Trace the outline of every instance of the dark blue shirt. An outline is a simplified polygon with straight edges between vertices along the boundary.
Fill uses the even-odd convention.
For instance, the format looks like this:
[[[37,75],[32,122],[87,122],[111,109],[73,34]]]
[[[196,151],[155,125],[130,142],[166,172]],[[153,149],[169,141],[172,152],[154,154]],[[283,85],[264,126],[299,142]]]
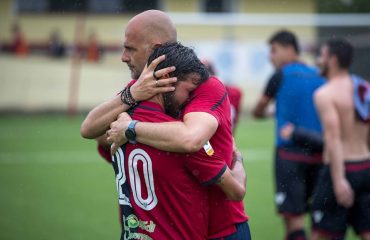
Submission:
[[[274,98],[276,102],[276,129],[275,138],[277,147],[287,147],[291,146],[294,147],[294,142],[283,140],[280,136],[279,132],[282,127],[289,122],[298,127],[317,132],[317,133],[322,134],[321,126],[316,109],[315,109],[313,96],[316,89],[317,89],[324,83],[324,79],[319,75],[318,71],[302,63],[294,62],[284,66],[272,76],[265,90],[265,95],[271,98]]]

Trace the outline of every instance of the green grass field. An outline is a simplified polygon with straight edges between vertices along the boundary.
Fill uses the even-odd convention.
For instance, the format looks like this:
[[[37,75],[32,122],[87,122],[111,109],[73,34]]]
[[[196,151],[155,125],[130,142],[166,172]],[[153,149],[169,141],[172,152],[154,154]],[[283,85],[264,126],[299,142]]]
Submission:
[[[51,239],[55,240],[96,239],[119,239],[120,231],[118,223],[118,216],[114,174],[111,166],[97,155],[95,142],[82,139],[79,133],[79,127],[83,117],[70,118],[59,116],[1,116],[0,122],[0,240],[26,239],[31,240]],[[273,121],[256,122],[243,118],[237,131],[237,142],[246,159],[245,165],[248,177],[248,188],[245,200],[246,210],[250,218],[250,223],[253,239],[260,240],[275,240],[283,239],[283,231],[281,221],[276,215],[273,200],[272,160],[273,138]],[[351,235],[350,239],[356,239]]]

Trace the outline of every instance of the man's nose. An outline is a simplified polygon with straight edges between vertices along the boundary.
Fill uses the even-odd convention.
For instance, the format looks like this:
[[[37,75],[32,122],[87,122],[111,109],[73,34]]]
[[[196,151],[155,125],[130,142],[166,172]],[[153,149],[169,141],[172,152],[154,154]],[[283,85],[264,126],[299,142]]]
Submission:
[[[123,62],[127,62],[125,63],[129,62],[129,57],[126,53],[125,55],[125,51],[124,50],[121,56],[121,61]]]

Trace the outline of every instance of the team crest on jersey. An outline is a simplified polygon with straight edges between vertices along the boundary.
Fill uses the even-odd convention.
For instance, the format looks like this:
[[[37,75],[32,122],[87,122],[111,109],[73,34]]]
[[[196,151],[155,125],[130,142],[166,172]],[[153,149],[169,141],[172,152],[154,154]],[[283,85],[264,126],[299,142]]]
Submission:
[[[153,233],[155,229],[156,225],[153,221],[142,221],[138,219],[136,215],[132,214],[127,217],[123,216],[123,231],[124,239],[134,239],[147,240],[151,240],[152,238],[146,234],[144,233],[137,233],[138,229],[140,229],[150,233]]]
[[[131,228],[137,228],[139,226],[139,222],[136,216],[134,215],[130,215],[130,217],[129,215],[127,219],[126,219],[128,227]]]
[[[214,150],[209,141],[207,141],[207,142],[203,147],[208,156],[212,156],[214,154]]]

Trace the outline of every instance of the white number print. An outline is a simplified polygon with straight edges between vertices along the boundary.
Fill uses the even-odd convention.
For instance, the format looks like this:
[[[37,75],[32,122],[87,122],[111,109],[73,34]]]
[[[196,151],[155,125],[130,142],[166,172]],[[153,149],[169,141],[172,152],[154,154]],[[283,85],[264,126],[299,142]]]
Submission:
[[[158,201],[155,191],[153,178],[152,161],[150,157],[144,150],[140,149],[134,149],[130,154],[128,160],[129,171],[130,183],[133,196],[136,204],[143,209],[148,211],[153,209],[157,205]],[[143,165],[143,172],[145,184],[147,191],[147,198],[143,199],[142,195],[141,186],[141,181],[140,176],[138,170],[138,162],[141,161]]]
[[[117,162],[118,173],[116,177],[116,182],[117,190],[119,197],[119,204],[123,205],[127,205],[131,207],[132,207],[128,196],[125,195],[122,190],[122,186],[125,184],[126,180],[125,169],[124,160],[124,156],[123,152],[121,148],[119,148],[116,154]],[[114,161],[114,158],[111,159]]]
[[[155,191],[153,177],[152,161],[149,155],[142,149],[134,149],[130,154],[128,158],[128,176],[129,174],[131,192],[132,192],[135,203],[141,208],[147,211],[151,210],[157,205],[158,201]],[[115,155],[117,160],[118,175],[117,173],[116,179],[117,189],[119,197],[119,203],[122,205],[127,205],[131,206],[131,204],[128,196],[123,193],[122,188],[126,182],[125,161],[125,157],[121,148],[120,147]],[[140,179],[140,175],[138,169],[138,162],[141,161],[143,166],[143,171],[142,176],[144,176],[144,186],[146,187],[147,197],[144,199],[142,195],[142,191],[141,187],[142,179]]]

